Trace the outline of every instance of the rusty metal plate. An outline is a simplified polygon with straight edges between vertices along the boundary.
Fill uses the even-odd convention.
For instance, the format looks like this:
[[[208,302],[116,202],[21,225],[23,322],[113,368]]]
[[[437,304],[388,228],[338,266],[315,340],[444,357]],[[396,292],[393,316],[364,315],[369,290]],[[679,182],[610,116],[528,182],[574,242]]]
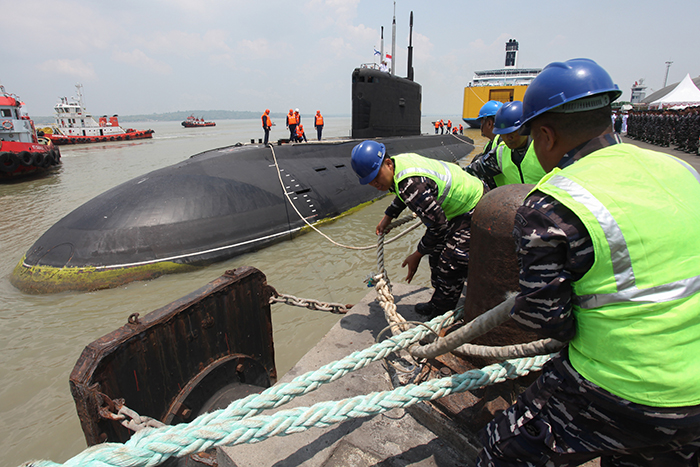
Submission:
[[[123,399],[126,406],[140,414],[166,422],[183,421],[197,414],[223,384],[245,384],[266,387],[276,382],[271,316],[269,300],[275,289],[267,285],[265,275],[255,268],[245,267],[232,270],[194,292],[140,318],[136,315],[130,316],[127,324],[89,344],[83,351],[70,376],[70,387],[88,446],[107,441],[125,442],[132,434],[118,422],[100,417],[99,409],[111,404],[113,400]]]

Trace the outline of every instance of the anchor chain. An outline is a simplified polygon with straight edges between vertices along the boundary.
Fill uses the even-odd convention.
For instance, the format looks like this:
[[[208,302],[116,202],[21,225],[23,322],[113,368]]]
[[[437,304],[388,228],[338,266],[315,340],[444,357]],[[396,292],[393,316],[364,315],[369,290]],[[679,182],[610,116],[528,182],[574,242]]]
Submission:
[[[287,294],[277,294],[277,296],[270,296],[270,304],[275,303],[286,303],[284,304],[307,308],[311,310],[325,311],[337,314],[345,314],[353,306],[350,304],[342,305],[344,304],[324,302],[312,299],[306,299]]]
[[[96,396],[101,400],[104,405],[99,408],[99,414],[102,418],[119,422],[123,426],[132,431],[137,432],[145,428],[155,428],[165,426],[165,424],[156,419],[146,416],[142,416],[132,409],[126,406],[124,399],[117,399],[113,400],[108,396],[97,391]]]

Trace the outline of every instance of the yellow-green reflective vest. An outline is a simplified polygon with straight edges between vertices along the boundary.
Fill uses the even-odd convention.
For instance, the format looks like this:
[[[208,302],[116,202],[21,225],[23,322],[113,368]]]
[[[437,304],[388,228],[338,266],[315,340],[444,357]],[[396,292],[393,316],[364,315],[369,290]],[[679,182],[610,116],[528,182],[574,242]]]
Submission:
[[[691,406],[700,404],[700,175],[686,163],[669,155],[641,149],[629,144],[618,144],[594,152],[563,170],[556,169],[543,178],[535,188],[554,197],[574,212],[585,225],[593,241],[595,259],[592,268],[573,285],[576,334],[568,346],[572,366],[587,379],[610,392],[635,403],[661,407]]]
[[[489,140],[483,149],[481,155],[484,155],[491,151],[494,148],[503,142],[502,141],[500,135],[496,134],[493,141]]]
[[[438,187],[438,202],[442,208],[448,220],[472,210],[480,199],[483,193],[483,183],[477,178],[467,173],[455,164],[423,157],[417,154],[409,153],[392,157],[395,165],[394,176],[394,188],[399,198],[405,203],[399,192],[398,187],[399,182],[411,176],[423,176],[435,181]]]
[[[535,153],[532,141],[528,141],[529,146],[519,168],[512,160],[512,151],[505,143],[501,143],[497,149],[497,160],[502,173],[493,177],[497,186],[512,184],[536,184],[546,173],[542,167]]]

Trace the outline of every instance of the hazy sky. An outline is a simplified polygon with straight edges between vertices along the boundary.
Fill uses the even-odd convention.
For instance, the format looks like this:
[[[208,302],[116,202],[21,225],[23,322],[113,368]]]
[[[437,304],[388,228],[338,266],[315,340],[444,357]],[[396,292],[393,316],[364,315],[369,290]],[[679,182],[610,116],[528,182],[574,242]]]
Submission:
[[[328,115],[351,113],[350,76],[355,66],[375,60],[374,49],[380,47],[379,28],[384,25],[385,50],[391,50],[392,0],[299,0],[295,2],[276,0],[116,0],[112,1],[0,0],[3,17],[3,42],[0,48],[0,83],[24,100],[30,115],[50,116],[59,96],[75,96],[75,83],[83,83],[86,108],[94,114],[141,114],[203,109],[285,112],[295,106],[305,115],[319,109]],[[672,61],[667,84],[680,81],[688,72],[693,78],[700,75],[700,50],[697,31],[700,26],[700,2],[696,0],[669,0],[664,2],[641,0],[434,1],[402,0],[396,1],[396,73],[405,77],[410,10],[414,12],[414,77],[423,87],[423,114],[428,115],[461,116],[463,89],[476,70],[502,67],[505,42],[512,37],[520,41],[519,67],[543,67],[549,62],[581,57],[592,58],[602,65],[624,92],[622,99],[629,100],[631,84],[644,77],[648,95],[663,86],[667,61]]]

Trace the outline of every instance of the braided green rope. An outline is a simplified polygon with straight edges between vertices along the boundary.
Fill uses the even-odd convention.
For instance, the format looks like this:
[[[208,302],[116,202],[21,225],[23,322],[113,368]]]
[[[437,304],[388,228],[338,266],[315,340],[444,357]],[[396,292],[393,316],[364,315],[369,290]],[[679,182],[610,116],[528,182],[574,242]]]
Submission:
[[[272,436],[281,436],[304,431],[312,427],[324,427],[351,419],[375,415],[397,408],[406,408],[419,402],[438,399],[453,394],[500,382],[525,375],[532,371],[538,371],[552,356],[548,355],[507,361],[447,378],[427,381],[419,385],[402,386],[392,391],[376,392],[339,401],[325,401],[309,407],[302,407],[280,411],[271,415],[260,415],[240,420],[222,419],[211,414],[205,427],[184,424],[141,430],[124,444],[110,443],[93,446],[63,464],[58,464],[48,461],[36,461],[30,464],[36,467],[80,466],[87,467],[134,467],[158,465],[171,457],[179,457],[216,447],[259,442]]]

